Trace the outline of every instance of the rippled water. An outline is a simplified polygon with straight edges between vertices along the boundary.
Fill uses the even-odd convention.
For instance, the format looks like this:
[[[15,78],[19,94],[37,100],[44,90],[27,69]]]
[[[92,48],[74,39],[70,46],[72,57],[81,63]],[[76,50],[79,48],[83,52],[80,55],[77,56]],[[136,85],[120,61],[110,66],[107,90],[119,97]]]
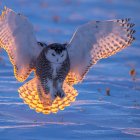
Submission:
[[[136,40],[131,47],[112,57],[102,60],[91,69],[83,83],[75,86],[79,93],[76,102],[72,104],[72,106],[68,107],[63,111],[61,111],[56,114],[47,115],[39,114],[28,108],[19,97],[17,90],[22,84],[17,82],[13,75],[12,67],[8,59],[7,55],[4,51],[0,52],[0,140],[47,140],[45,139],[54,140],[72,139],[95,140],[99,139],[110,140],[140,140],[140,62],[140,42],[139,38],[140,32],[140,20],[139,16],[140,10],[140,0],[59,0],[48,0],[44,1],[40,0],[37,1],[33,0],[0,0],[0,8],[5,5],[17,12],[22,13],[27,16],[34,26],[38,40],[48,42],[46,43],[55,42],[67,42],[71,37],[75,29],[82,24],[92,20],[101,20],[131,17],[136,26],[135,25],[136,33]],[[129,73],[130,69],[135,69],[137,73],[136,77],[136,81],[133,81]],[[110,96],[106,96],[106,88],[110,88]]]

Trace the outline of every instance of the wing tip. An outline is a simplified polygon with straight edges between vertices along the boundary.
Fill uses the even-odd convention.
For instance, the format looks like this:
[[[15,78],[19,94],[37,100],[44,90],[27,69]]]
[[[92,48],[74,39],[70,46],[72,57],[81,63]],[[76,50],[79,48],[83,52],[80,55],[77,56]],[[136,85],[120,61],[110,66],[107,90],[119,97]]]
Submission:
[[[4,7],[0,16],[0,20],[2,20],[9,14],[7,13],[14,12],[13,10],[5,6]]]
[[[132,44],[135,39],[134,34],[135,36],[136,30],[134,29],[135,23],[130,22],[131,20],[131,18],[124,18],[122,19],[118,19],[117,21],[123,28],[124,29],[125,29],[127,36],[126,34],[127,38],[127,43],[128,41],[127,46],[128,46]]]

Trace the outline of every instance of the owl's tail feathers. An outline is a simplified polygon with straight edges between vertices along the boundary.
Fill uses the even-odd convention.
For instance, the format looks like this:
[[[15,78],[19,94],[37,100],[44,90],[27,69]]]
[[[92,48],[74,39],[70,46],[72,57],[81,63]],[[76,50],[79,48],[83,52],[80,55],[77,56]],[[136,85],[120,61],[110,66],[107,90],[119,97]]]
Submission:
[[[39,96],[40,96],[37,89],[38,83],[37,79],[35,78],[26,83],[22,86],[20,87],[18,91],[20,95],[21,98],[23,99],[24,103],[28,104],[30,108],[36,110],[34,111],[39,112],[45,114],[56,113],[60,110],[64,110],[66,106],[70,106],[71,103],[75,101],[76,97],[78,94],[76,90],[71,86],[64,82],[63,87],[63,89],[66,95],[65,97],[61,99],[62,98],[58,97],[50,104],[51,100],[48,96],[48,99],[46,98],[45,97],[43,102],[41,101]]]

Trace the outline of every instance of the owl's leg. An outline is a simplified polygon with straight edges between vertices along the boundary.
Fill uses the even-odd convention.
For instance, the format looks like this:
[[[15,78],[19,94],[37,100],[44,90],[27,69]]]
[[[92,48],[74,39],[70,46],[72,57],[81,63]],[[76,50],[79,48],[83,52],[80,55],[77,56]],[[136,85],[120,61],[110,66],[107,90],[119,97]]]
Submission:
[[[62,88],[63,82],[59,81],[57,81],[57,91],[56,95],[60,97],[60,98],[64,98],[65,97],[65,93]]]
[[[50,95],[52,100],[53,100],[58,96],[61,98],[65,97],[65,94],[62,88],[63,83],[61,81],[54,79],[56,80],[51,80],[48,82],[49,90]]]
[[[38,81],[37,86],[38,95],[41,102],[44,106],[49,105],[53,104],[52,103],[52,100],[50,100],[49,88],[46,81],[46,83],[41,82],[43,83],[40,82],[40,81]]]
[[[47,91],[47,94],[49,94],[51,98],[52,102],[56,97],[56,93],[55,95],[56,91],[56,87],[54,85],[54,81],[49,79],[47,82],[47,86],[49,87],[49,91]]]

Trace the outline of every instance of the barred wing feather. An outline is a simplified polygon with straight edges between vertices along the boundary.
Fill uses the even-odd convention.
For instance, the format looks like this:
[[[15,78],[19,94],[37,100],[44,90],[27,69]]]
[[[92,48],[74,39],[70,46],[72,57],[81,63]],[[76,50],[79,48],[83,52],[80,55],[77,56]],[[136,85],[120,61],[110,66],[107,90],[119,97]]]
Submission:
[[[70,59],[70,67],[71,65],[70,71],[66,79],[67,82],[72,85],[82,81],[84,77],[88,71],[90,67],[97,63],[97,61],[103,58],[106,58],[117,53],[118,52],[127,47],[132,43],[134,39],[133,35],[135,31],[132,27],[135,25],[131,23],[130,24],[130,19],[121,19],[119,20],[98,21],[96,21],[90,22],[82,26],[77,29],[68,45],[68,51]]]
[[[23,16],[19,14],[17,14],[13,11],[11,9],[5,8],[0,17],[0,46],[5,49],[8,54],[10,60],[14,67],[14,73],[17,80],[22,82],[22,81],[26,80],[30,73],[33,69],[32,64],[35,60],[39,53],[40,53],[41,49],[38,45],[33,31],[33,27],[29,22],[26,17]]]
[[[64,81],[63,88],[64,91],[66,95],[63,99],[62,97],[62,99],[58,97],[52,102],[50,97],[42,94],[41,96],[43,96],[42,100],[40,97],[40,92],[39,94],[37,86],[42,86],[40,82],[36,77],[34,78],[28,82],[27,82],[22,86],[18,89],[20,96],[27,105],[29,105],[30,108],[36,110],[34,111],[39,112],[45,114],[56,113],[60,110],[64,110],[66,108],[64,107],[70,106],[71,103],[75,101],[76,97],[78,94],[78,93],[73,87],[69,85],[65,82]]]

